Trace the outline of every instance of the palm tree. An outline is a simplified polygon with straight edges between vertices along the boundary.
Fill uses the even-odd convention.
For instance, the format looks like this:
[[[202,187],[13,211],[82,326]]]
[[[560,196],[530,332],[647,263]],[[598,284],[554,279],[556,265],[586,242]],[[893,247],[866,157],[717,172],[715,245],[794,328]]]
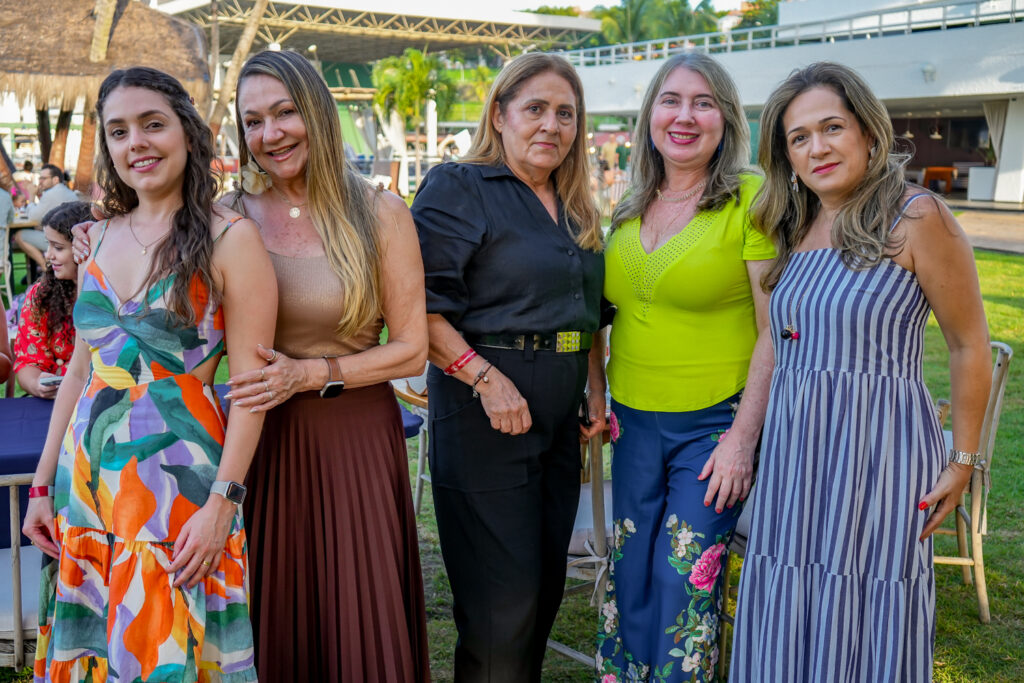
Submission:
[[[650,23],[652,11],[655,5],[655,0],[622,0],[620,5],[609,7],[597,7],[594,11],[595,17],[601,19],[601,29],[603,36],[609,44],[637,42],[652,37],[650,30]]]
[[[230,65],[224,79],[210,118],[209,123],[214,141],[217,138],[230,101],[233,95],[242,66],[247,57],[257,32],[260,20],[264,14],[269,0],[256,0],[247,18],[245,26],[234,51]]]
[[[691,8],[689,0],[657,0],[657,4],[651,10],[654,37],[671,37],[713,32],[717,30],[717,18],[710,4],[710,0],[702,0],[695,8]]]
[[[408,48],[399,56],[386,57],[377,62],[372,71],[372,77],[375,88],[374,103],[384,118],[394,109],[403,119],[407,127],[415,130],[415,177],[417,188],[420,182],[422,153],[420,142],[420,130],[424,120],[424,109],[428,99],[435,100],[439,117],[445,116],[455,95],[455,85],[437,57],[413,48]]]

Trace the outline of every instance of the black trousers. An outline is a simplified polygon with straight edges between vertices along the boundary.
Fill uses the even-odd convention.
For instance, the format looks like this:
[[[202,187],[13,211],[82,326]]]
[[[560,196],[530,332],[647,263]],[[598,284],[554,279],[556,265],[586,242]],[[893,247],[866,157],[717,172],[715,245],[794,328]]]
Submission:
[[[587,373],[587,352],[563,354],[481,348],[477,351],[513,381],[529,405],[533,425],[526,435],[508,436],[493,429],[478,399],[473,398],[469,387],[432,367],[428,377],[431,437],[429,454],[434,502],[441,548],[453,594],[455,622],[459,633],[455,654],[455,681],[520,683],[539,680],[547,640],[564,592],[567,550],[578,504],[580,463],[578,411]]]

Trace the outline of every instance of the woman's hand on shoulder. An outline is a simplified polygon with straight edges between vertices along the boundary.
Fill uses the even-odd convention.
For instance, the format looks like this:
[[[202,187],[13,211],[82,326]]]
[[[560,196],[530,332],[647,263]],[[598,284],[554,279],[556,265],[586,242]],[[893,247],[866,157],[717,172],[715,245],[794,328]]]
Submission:
[[[99,210],[94,206],[93,210],[96,220],[79,223],[72,227],[72,253],[74,262],[80,265],[88,260],[91,254],[91,249],[92,241],[95,237],[95,232],[92,228],[105,219],[99,214]]]

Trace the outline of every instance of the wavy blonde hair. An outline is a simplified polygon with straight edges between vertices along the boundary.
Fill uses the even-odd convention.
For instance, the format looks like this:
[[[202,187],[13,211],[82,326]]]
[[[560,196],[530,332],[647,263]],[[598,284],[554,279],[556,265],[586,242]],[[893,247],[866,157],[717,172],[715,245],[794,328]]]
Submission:
[[[723,115],[724,127],[720,150],[716,151],[708,166],[708,177],[698,206],[698,210],[713,210],[723,207],[730,199],[739,202],[740,174],[747,170],[750,151],[750,132],[735,83],[725,68],[714,59],[701,53],[687,52],[672,57],[661,66],[651,81],[644,96],[633,136],[632,159],[632,176],[627,193],[614,210],[611,223],[613,231],[623,223],[643,214],[655,199],[657,190],[665,178],[664,158],[653,146],[650,122],[655,101],[669,75],[677,69],[684,68],[700,75],[705,79]]]
[[[343,285],[345,295],[337,331],[340,336],[350,336],[379,317],[381,310],[381,249],[378,218],[375,211],[373,189],[348,162],[345,155],[337,107],[326,83],[304,56],[292,51],[268,51],[251,56],[240,71],[239,86],[248,77],[259,74],[277,79],[284,85],[305,125],[309,151],[305,174],[310,215],[332,269]],[[246,143],[240,106],[236,95],[236,123],[238,131],[240,164],[243,168],[252,157]]]
[[[495,166],[507,163],[501,137],[493,124],[493,115],[496,110],[504,113],[510,101],[514,99],[528,80],[539,75],[551,72],[565,79],[571,87],[576,98],[576,135],[566,157],[553,173],[558,195],[568,216],[580,229],[573,237],[580,247],[596,252],[603,250],[603,240],[600,223],[600,215],[590,190],[590,164],[587,149],[586,118],[582,84],[574,68],[562,57],[544,53],[528,53],[517,57],[505,65],[496,78],[486,99],[480,123],[467,154],[459,162]]]
[[[907,188],[903,170],[911,155],[896,151],[893,128],[887,111],[857,72],[846,66],[829,62],[818,62],[792,73],[770,96],[761,114],[758,160],[766,178],[752,208],[753,223],[762,228],[775,244],[778,256],[762,279],[762,286],[769,292],[777,284],[793,252],[806,235],[821,205],[819,198],[799,181],[797,192],[791,189],[792,166],[789,161],[783,118],[793,100],[802,93],[815,88],[826,88],[836,93],[873,144],[865,175],[840,209],[832,225],[831,239],[846,266],[852,269],[867,269],[900,251],[902,242],[891,237],[891,227],[900,211],[901,200]]]

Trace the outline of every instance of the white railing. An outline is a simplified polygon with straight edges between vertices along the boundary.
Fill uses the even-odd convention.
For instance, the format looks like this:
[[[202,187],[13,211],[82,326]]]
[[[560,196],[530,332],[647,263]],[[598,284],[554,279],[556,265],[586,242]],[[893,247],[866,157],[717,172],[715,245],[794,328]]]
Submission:
[[[684,51],[697,51],[712,54],[861,39],[869,39],[927,31],[1024,21],[1024,0],[948,0],[924,4],[918,4],[821,21],[682,36],[561,52],[576,67],[602,66],[637,61],[663,59]]]

